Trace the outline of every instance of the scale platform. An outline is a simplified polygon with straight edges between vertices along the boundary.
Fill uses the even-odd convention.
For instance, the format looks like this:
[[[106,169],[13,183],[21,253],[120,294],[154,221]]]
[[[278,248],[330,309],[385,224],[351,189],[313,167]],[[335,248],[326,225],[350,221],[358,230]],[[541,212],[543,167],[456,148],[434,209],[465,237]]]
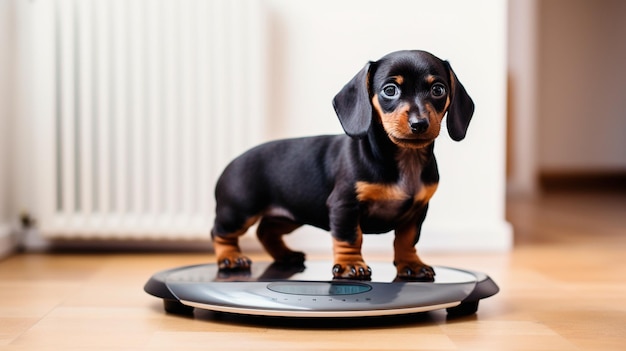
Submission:
[[[195,308],[245,315],[291,317],[353,317],[402,315],[444,309],[452,316],[470,315],[476,312],[480,300],[496,294],[500,288],[484,273],[438,266],[433,267],[436,274],[434,282],[410,282],[397,280],[395,267],[390,263],[374,263],[370,265],[373,271],[372,281],[332,280],[332,262],[314,261],[301,266],[286,266],[274,263],[254,262],[249,272],[220,272],[215,264],[205,264],[181,267],[159,272],[152,276],[143,288],[146,292],[163,300],[165,310],[170,313],[181,314],[191,314]]]

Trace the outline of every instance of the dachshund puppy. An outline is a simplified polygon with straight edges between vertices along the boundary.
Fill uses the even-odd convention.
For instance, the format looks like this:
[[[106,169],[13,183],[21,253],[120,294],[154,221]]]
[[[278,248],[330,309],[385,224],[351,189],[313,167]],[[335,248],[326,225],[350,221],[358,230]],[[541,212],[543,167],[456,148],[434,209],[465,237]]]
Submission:
[[[244,153],[227,166],[216,185],[216,215],[212,235],[219,268],[223,270],[247,270],[252,262],[240,251],[238,239],[250,226],[260,220],[256,234],[267,252],[279,263],[302,265],[305,255],[287,248],[282,237],[303,225],[310,225],[330,231],[333,239],[334,265],[332,271],[334,278],[368,280],[372,273],[361,254],[362,234],[394,232],[394,261],[399,279],[418,281],[434,281],[434,270],[420,259],[415,248],[430,201],[437,187],[439,178],[434,152],[434,141],[439,134],[442,121],[447,112],[447,130],[452,139],[459,141],[464,138],[474,110],[474,104],[448,63],[424,51],[399,51],[387,55],[375,62],[369,62],[333,99],[334,108],[346,135],[320,136],[273,141],[256,147]]]

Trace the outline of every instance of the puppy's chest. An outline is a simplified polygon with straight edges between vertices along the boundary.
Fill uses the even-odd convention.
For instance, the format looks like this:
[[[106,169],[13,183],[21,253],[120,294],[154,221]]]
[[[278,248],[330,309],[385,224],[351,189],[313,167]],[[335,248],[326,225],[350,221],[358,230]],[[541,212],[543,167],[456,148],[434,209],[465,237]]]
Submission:
[[[358,181],[355,186],[356,190],[357,198],[364,208],[366,215],[387,220],[393,220],[414,209],[422,206],[427,203],[433,195],[437,187],[437,184],[424,184],[421,177],[422,171],[422,162],[418,159],[410,159],[406,160],[399,160],[398,164],[399,176],[394,182],[378,182]]]

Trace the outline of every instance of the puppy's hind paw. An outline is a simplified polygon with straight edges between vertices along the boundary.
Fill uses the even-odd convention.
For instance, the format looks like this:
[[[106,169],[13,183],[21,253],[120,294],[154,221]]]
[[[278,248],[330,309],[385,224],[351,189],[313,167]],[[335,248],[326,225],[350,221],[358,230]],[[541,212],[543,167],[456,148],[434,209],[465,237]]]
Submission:
[[[285,266],[302,266],[305,261],[305,254],[302,252],[294,251],[290,251],[278,257],[275,257],[275,263]]]
[[[244,256],[239,256],[235,257],[229,257],[218,260],[218,265],[219,271],[239,271],[250,270],[252,262],[248,257]]]

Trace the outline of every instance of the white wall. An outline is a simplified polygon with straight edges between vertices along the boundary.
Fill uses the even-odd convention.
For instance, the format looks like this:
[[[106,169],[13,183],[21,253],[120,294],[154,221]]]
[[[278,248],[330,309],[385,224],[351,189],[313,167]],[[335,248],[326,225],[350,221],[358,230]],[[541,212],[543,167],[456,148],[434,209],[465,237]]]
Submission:
[[[509,123],[509,137],[508,144],[510,149],[508,153],[509,171],[507,182],[507,193],[511,195],[536,195],[538,190],[537,177],[538,168],[537,163],[538,138],[536,134],[537,108],[538,96],[537,92],[538,50],[537,46],[538,38],[538,0],[509,0],[508,29],[508,83],[509,99],[508,103]]]
[[[623,83],[626,78],[626,14],[626,2],[619,0],[509,0],[509,73],[511,134],[510,167],[507,187],[511,195],[533,195],[539,192],[538,182],[540,175],[612,174],[623,175],[626,171],[626,90]]]
[[[268,36],[268,78],[267,94],[268,114],[271,118],[265,130],[265,139],[343,132],[331,106],[332,97],[369,60],[375,60],[389,52],[404,49],[423,49],[450,61],[458,76],[476,103],[476,112],[466,140],[455,144],[443,130],[436,148],[441,174],[440,187],[432,202],[420,247],[435,250],[502,250],[511,247],[512,230],[504,218],[505,174],[506,28],[507,9],[505,0],[483,0],[470,2],[463,0],[432,1],[420,0],[393,0],[384,2],[369,0],[329,0],[311,1],[265,0],[271,32]],[[297,235],[291,239],[298,242],[294,247],[309,251],[330,246],[330,235]],[[391,235],[366,238],[366,248],[390,251]],[[12,206],[20,209],[19,201],[30,201],[27,189],[19,189],[20,196]],[[14,163],[20,174],[29,174],[17,158]],[[18,120],[14,129],[25,130],[24,123]],[[20,104],[16,108],[23,112],[27,109]],[[314,229],[302,229],[302,234]]]
[[[273,119],[268,138],[285,137],[343,132],[331,106],[332,97],[369,60],[376,60],[388,52],[404,49],[423,49],[449,61],[476,104],[476,112],[466,139],[460,143],[452,142],[444,130],[436,147],[441,176],[440,187],[431,204],[431,209],[426,221],[422,247],[441,250],[468,249],[507,249],[511,243],[511,230],[504,218],[505,171],[506,59],[506,1],[419,1],[399,0],[389,1],[359,0],[338,1],[332,0],[311,1],[267,0],[271,30],[269,48],[269,114]],[[314,247],[319,237],[297,236],[293,246]],[[366,238],[366,243],[392,239],[387,235],[385,239]]]
[[[14,57],[15,47],[14,6],[13,1],[0,1],[0,258],[10,251],[13,245],[10,236],[10,220],[11,216],[10,203],[10,180],[12,172],[10,165],[10,158],[12,136],[10,130],[12,125],[11,120],[14,115],[13,103],[14,99],[13,91],[14,83]]]
[[[539,83],[537,87],[539,100],[537,129],[540,149],[538,160],[540,172],[581,172],[626,171],[626,72],[626,2],[618,0],[551,0],[540,2]]]

